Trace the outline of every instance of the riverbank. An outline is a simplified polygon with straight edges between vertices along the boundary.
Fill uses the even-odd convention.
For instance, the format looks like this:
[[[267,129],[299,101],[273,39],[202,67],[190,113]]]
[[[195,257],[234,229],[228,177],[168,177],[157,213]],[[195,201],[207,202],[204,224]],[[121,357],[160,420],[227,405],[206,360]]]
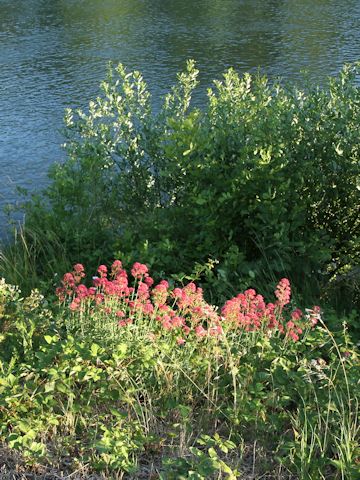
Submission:
[[[69,479],[81,472],[112,478],[137,478],[145,472],[160,480],[239,478],[250,473],[255,478],[298,478],[302,480],[356,480],[360,475],[358,406],[359,402],[359,323],[360,285],[357,268],[360,252],[360,149],[358,138],[360,91],[356,84],[360,65],[348,65],[324,87],[299,90],[298,86],[270,82],[266,76],[239,75],[230,68],[209,94],[207,106],[201,110],[191,103],[200,73],[191,59],[164,101],[160,112],[153,112],[150,93],[140,72],[130,72],[122,65],[111,67],[99,94],[86,111],[66,111],[67,161],[50,169],[48,187],[24,205],[26,224],[0,255],[0,363],[0,434],[7,449],[18,452],[25,471],[67,471]]]

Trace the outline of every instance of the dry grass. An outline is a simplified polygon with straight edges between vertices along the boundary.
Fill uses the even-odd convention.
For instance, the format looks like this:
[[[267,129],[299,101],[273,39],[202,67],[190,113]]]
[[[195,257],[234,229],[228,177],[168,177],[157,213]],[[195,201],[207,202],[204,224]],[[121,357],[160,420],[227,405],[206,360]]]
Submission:
[[[56,468],[39,464],[28,467],[19,453],[2,446],[0,449],[0,480],[105,480],[109,479],[116,480],[158,480],[160,476],[161,457],[149,459],[147,456],[140,459],[140,467],[137,473],[134,475],[125,474],[121,472],[109,474],[103,473],[92,473],[84,466],[74,470],[68,469],[65,464],[62,468]],[[255,445],[247,445],[244,450],[243,456],[240,463],[236,454],[232,454],[232,458],[228,456],[227,462],[234,465],[241,463],[239,470],[241,473],[240,479],[244,480],[299,480],[294,476],[278,465],[269,457],[269,452],[265,452]],[[215,478],[226,478],[225,476]]]

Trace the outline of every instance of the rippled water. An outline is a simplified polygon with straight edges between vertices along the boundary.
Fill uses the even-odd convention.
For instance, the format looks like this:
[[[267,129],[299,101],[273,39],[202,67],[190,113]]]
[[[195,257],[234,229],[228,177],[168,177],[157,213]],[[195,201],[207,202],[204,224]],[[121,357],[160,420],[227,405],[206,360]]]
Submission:
[[[45,184],[47,167],[53,162],[63,160],[61,128],[64,108],[70,106],[86,106],[88,100],[96,94],[108,61],[121,62],[131,68],[141,70],[157,100],[173,83],[176,72],[183,68],[186,58],[195,58],[200,68],[202,85],[207,86],[229,66],[235,66],[240,72],[253,71],[260,67],[272,76],[279,75],[287,79],[298,78],[300,70],[306,68],[311,79],[321,83],[328,75],[336,73],[344,62],[357,60],[360,56],[360,0],[115,0],[0,0],[0,206],[17,200],[16,185],[34,190]],[[0,231],[5,218],[0,213]]]

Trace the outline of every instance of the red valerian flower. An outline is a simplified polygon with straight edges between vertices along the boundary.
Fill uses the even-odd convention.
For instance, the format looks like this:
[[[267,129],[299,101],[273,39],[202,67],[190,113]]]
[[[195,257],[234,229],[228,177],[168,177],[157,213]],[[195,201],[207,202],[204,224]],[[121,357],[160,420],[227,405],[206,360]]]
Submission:
[[[168,286],[167,282],[165,283],[160,282],[160,283],[153,288],[151,294],[154,304],[159,306],[160,305],[164,305],[167,299],[168,295],[168,289],[167,291]]]
[[[282,307],[286,305],[290,302],[291,292],[290,283],[288,279],[284,278],[282,279],[281,279],[275,291],[275,295],[278,300],[279,305]]]
[[[244,293],[247,297],[252,298],[254,298],[256,295],[256,291],[253,289],[249,289],[244,292]]]
[[[108,271],[106,266],[104,265],[100,265],[97,270],[97,271],[99,274],[101,278],[103,278],[107,276],[107,271]]]
[[[76,283],[80,283],[81,281],[85,276],[84,268],[82,264],[78,263],[73,266],[73,272],[74,279]]]
[[[62,302],[65,300],[65,288],[61,287],[56,288],[56,289],[55,293],[61,303]]]
[[[186,292],[190,292],[195,293],[197,289],[196,284],[193,282],[191,282],[187,284],[184,288],[184,289]]]
[[[174,316],[172,320],[172,323],[173,327],[181,327],[185,325],[185,321],[184,318],[178,316]]]
[[[147,276],[148,274],[148,267],[144,264],[138,263],[140,262],[135,262],[131,270],[131,273],[134,278],[140,278],[143,276]]]
[[[223,333],[223,329],[222,329],[221,325],[217,325],[210,327],[209,332],[209,334],[212,336],[217,336],[222,334]]]
[[[150,277],[146,277],[144,280],[145,284],[149,286],[150,288],[154,283],[154,282],[153,278],[149,276]]]
[[[172,293],[172,296],[175,298],[181,298],[183,294],[183,293],[182,289],[178,288],[175,288]]]
[[[87,287],[85,285],[81,284],[79,285],[78,285],[76,289],[76,293],[79,299],[87,297],[89,293]]]
[[[112,263],[111,268],[111,273],[113,277],[117,277],[116,276],[122,269],[122,262],[120,260],[116,260]]]
[[[143,307],[143,312],[148,315],[151,315],[154,311],[154,307],[150,301],[147,301]]]
[[[73,298],[75,299],[70,303],[69,307],[71,311],[74,311],[79,310],[80,306],[80,299],[76,298]]]
[[[65,273],[63,277],[62,282],[65,287],[70,287],[70,288],[75,286],[75,281],[74,277],[72,273]]]
[[[165,315],[162,320],[162,325],[165,330],[170,330],[174,327],[173,326],[171,319],[168,315]]]
[[[216,307],[209,305],[204,299],[202,290],[193,281],[182,288],[171,289],[168,281],[162,280],[153,288],[153,280],[149,275],[147,266],[138,262],[134,263],[131,272],[136,281],[133,287],[128,286],[128,276],[120,260],[115,260],[111,267],[111,278],[107,278],[108,268],[101,264],[98,269],[99,277],[93,277],[93,287],[88,288],[80,282],[85,275],[83,264],[75,264],[72,272],[64,274],[61,287],[55,289],[60,302],[69,301],[69,309],[75,313],[89,307],[90,316],[97,311],[103,315],[109,315],[122,326],[128,325],[138,318],[142,318],[145,314],[148,320],[157,319],[157,326],[169,331],[175,330],[181,342],[193,332],[198,338],[220,336],[224,330],[242,330],[246,332],[263,331],[265,335],[272,336],[278,333],[297,342],[306,325],[314,327],[320,318],[320,307],[316,306],[306,311],[306,322],[300,309],[287,310],[283,307],[290,302],[291,291],[289,279],[284,278],[278,283],[275,293],[277,299],[276,303],[265,303],[264,298],[251,288],[227,301],[219,314]]]
[[[290,330],[288,333],[288,334],[292,339],[295,343],[296,342],[299,340],[299,336],[294,330]]]
[[[202,325],[198,325],[195,329],[195,333],[197,337],[203,337],[207,335],[207,332]]]
[[[185,335],[189,335],[191,330],[189,326],[185,325],[184,324],[182,331],[183,329],[183,331]]]
[[[294,320],[300,320],[302,318],[303,314],[303,312],[298,308],[297,308],[292,312],[291,317]]]

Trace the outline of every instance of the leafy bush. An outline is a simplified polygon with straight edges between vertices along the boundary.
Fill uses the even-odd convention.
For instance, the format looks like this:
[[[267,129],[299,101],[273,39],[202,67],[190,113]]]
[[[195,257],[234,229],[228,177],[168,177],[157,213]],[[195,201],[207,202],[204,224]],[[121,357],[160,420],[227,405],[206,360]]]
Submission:
[[[53,316],[51,311],[47,308],[47,302],[37,289],[33,290],[28,297],[22,297],[20,289],[16,286],[6,283],[5,279],[0,279],[0,343],[2,351],[2,357],[8,360],[12,358],[28,358],[33,356],[39,342],[52,324]]]
[[[150,93],[139,72],[128,73],[122,65],[109,69],[107,79],[101,86],[101,95],[89,104],[88,112],[68,110],[65,116],[67,161],[53,167],[50,174],[51,183],[42,195],[27,206],[27,228],[53,233],[57,243],[63,245],[69,261],[83,260],[95,266],[100,258],[109,260],[117,252],[130,259],[141,257],[157,270],[175,274],[192,271],[195,263],[204,264],[210,258],[220,262],[207,279],[219,296],[262,281],[265,286],[286,274],[304,296],[318,295],[318,284],[347,272],[359,262],[360,198],[358,125],[360,118],[360,93],[356,84],[357,66],[347,66],[323,88],[309,87],[302,89],[295,86],[272,83],[264,76],[239,75],[231,69],[209,90],[207,105],[201,110],[191,107],[191,96],[197,84],[198,73],[193,62],[189,61],[185,72],[178,75],[178,82],[166,97],[158,113],[153,113]]]

